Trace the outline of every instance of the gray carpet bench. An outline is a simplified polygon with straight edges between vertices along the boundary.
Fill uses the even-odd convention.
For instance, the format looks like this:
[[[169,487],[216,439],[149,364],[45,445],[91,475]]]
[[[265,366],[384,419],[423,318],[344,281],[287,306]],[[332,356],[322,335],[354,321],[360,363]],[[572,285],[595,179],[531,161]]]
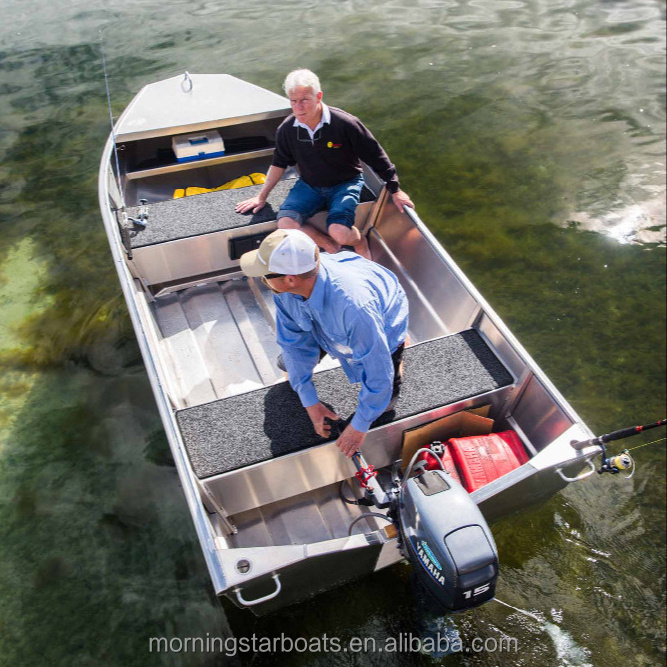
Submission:
[[[266,206],[257,213],[240,214],[235,212],[236,204],[257,195],[263,186],[259,185],[208,193],[148,204],[146,206],[149,214],[148,223],[145,229],[139,229],[132,232],[131,243],[133,249],[166,242],[275,220],[277,211],[294,183],[295,179],[285,179],[276,185],[268,198]],[[139,207],[132,207],[127,209],[129,217],[136,217]]]
[[[235,211],[236,204],[257,195],[263,186],[258,185],[229,190],[225,190],[147,204],[146,208],[149,215],[146,228],[131,231],[131,247],[135,249],[166,242],[222,231],[239,228],[276,220],[277,211],[296,181],[296,178],[287,178],[278,182],[268,197],[267,204],[257,213],[240,214]],[[361,202],[373,201],[374,197],[369,188],[363,188]],[[128,216],[136,218],[140,207],[128,207],[127,212]]]
[[[327,441],[316,434],[308,416],[288,382],[281,382],[271,386],[177,411],[176,416],[186,448],[196,476],[203,479],[295,452]],[[512,376],[477,332],[472,329],[407,347],[404,354],[404,381],[399,398],[393,410],[382,415],[372,426],[379,426],[513,384]],[[350,384],[341,368],[335,368],[316,373],[314,380],[320,399],[346,421],[350,420],[356,408],[359,386]]]

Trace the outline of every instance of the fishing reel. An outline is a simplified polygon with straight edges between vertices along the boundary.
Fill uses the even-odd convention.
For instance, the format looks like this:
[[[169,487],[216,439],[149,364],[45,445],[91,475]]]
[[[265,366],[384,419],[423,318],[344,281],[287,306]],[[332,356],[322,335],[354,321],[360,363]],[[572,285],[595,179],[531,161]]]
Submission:
[[[667,425],[667,419],[662,419],[654,423],[626,428],[586,440],[582,441],[572,441],[570,444],[575,450],[580,451],[591,446],[596,446],[600,448],[602,456],[602,462],[601,467],[597,470],[598,474],[609,473],[614,475],[626,470],[631,470],[630,475],[623,475],[627,479],[633,476],[635,471],[635,463],[633,459],[629,454],[629,449],[623,450],[620,454],[609,457],[604,443],[629,437],[654,428]]]
[[[635,464],[634,460],[629,454],[627,449],[623,450],[620,454],[610,457],[607,456],[606,449],[602,443],[602,466],[597,470],[598,474],[608,473],[613,474],[618,474],[623,471],[630,470],[630,475],[624,475],[624,477],[628,479],[634,475],[635,469]]]
[[[144,230],[147,226],[147,221],[149,216],[146,199],[140,199],[140,207],[137,214],[137,217],[126,216],[128,221],[130,221],[137,227]]]

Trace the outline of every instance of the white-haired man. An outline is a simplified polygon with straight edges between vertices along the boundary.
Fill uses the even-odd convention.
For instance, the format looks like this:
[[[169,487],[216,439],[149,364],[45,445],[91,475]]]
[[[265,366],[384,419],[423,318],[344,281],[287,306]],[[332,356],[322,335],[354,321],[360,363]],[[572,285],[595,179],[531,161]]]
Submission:
[[[339,360],[349,380],[360,384],[358,409],[336,442],[342,453],[349,457],[359,449],[371,424],[386,410],[398,395],[401,383],[401,361],[408,328],[408,300],[395,275],[387,269],[354,253],[320,254],[315,242],[298,229],[276,230],[263,240],[258,249],[244,254],[239,264],[247,276],[259,277],[275,294],[277,338],[290,383],[308,414],[317,433],[324,438],[331,435],[329,420],[337,421],[339,417],[320,402],[312,377],[313,370],[324,351]]]
[[[259,211],[265,204],[269,194],[281,178],[287,166],[298,165],[301,177],[293,187],[278,213],[278,227],[284,229],[301,229],[328,253],[336,253],[343,245],[352,246],[358,254],[370,259],[370,252],[366,240],[354,226],[354,214],[363,188],[362,161],[368,164],[385,182],[395,205],[401,210],[404,205],[414,206],[408,195],[400,189],[396,171],[383,148],[358,118],[340,109],[328,106],[322,102],[323,95],[318,77],[308,69],[298,69],[288,74],[283,85],[293,112],[277,129],[275,154],[263,188],[257,196],[241,202],[236,207],[237,212]],[[328,209],[326,234],[305,223],[310,216],[324,208]]]

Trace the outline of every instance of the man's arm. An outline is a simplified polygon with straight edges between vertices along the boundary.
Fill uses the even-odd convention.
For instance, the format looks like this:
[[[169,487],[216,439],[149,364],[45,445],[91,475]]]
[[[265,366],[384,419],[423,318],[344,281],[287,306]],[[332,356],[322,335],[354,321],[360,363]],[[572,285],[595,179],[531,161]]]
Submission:
[[[250,210],[254,213],[256,213],[263,208],[270,193],[283,176],[285,169],[271,165],[267,173],[266,180],[263,187],[257,195],[251,198],[238,203],[235,208],[237,213],[245,213]]]
[[[256,213],[263,208],[270,193],[282,177],[287,167],[295,164],[289,144],[288,134],[288,130],[284,125],[280,125],[276,134],[276,145],[274,151],[272,163],[268,170],[266,180],[263,187],[258,195],[237,204],[235,209],[237,213],[245,213],[251,210]]]
[[[319,360],[320,348],[311,331],[303,331],[290,315],[288,311],[281,302],[281,298],[275,298],[276,308],[277,341],[283,351],[283,358],[290,383],[308,414],[318,435],[322,437],[329,437],[331,427],[325,420],[326,418],[336,421],[340,419],[338,415],[333,412],[320,402],[314,385],[312,381],[312,372]]]
[[[394,372],[391,355],[380,316],[374,311],[365,310],[345,314],[351,318],[346,327],[349,333],[349,345],[352,350],[354,361],[361,364],[363,368],[358,408],[351,422],[338,439],[337,444],[342,453],[349,457],[360,448],[371,424],[384,412],[390,401],[393,388]]]
[[[396,168],[390,160],[384,149],[370,131],[362,122],[355,118],[353,125],[354,139],[359,157],[373,169],[385,182],[394,203],[402,213],[404,204],[414,209],[414,204],[406,193],[400,189]]]

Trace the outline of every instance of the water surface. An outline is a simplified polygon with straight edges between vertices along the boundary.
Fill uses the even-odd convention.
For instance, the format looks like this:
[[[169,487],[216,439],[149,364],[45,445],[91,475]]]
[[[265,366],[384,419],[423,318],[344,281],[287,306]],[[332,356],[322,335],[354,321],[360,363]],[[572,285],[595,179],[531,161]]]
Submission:
[[[446,630],[442,620],[430,618],[413,598],[409,568],[403,564],[259,621],[215,601],[125,309],[99,217],[95,188],[99,157],[109,129],[98,35],[103,30],[116,117],[143,84],[183,72],[227,72],[279,92],[284,73],[297,66],[312,67],[322,78],[326,101],[360,116],[386,147],[419,213],[536,360],[594,431],[601,432],[665,416],[665,3],[661,1],[425,0],[418,2],[197,2],[4,0],[0,37],[0,224],[0,665],[398,664],[651,666],[665,661],[665,442],[634,451],[640,469],[631,481],[601,476],[567,489],[547,503],[493,526],[503,567],[496,602],[452,620],[463,639],[517,637],[519,654],[482,653],[434,658],[412,653],[206,655],[148,654],[148,638],[221,636],[372,637],[377,640]],[[660,438],[654,430],[628,447]]]

